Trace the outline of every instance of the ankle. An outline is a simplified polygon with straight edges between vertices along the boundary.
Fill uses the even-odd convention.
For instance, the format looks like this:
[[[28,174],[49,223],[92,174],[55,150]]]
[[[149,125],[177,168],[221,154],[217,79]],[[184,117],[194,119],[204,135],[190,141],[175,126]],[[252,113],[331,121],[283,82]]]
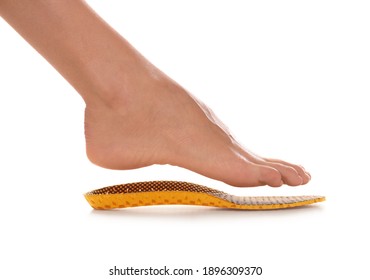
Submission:
[[[128,111],[135,114],[139,108],[155,107],[155,102],[159,106],[163,99],[164,98],[172,96],[174,92],[184,91],[183,89],[161,72],[157,73],[153,71],[143,71],[140,73],[135,72],[131,73],[122,73],[116,76],[118,77],[110,81],[110,82],[100,86],[95,96],[91,96],[90,100],[85,100],[88,107],[103,107],[113,111],[119,112]]]

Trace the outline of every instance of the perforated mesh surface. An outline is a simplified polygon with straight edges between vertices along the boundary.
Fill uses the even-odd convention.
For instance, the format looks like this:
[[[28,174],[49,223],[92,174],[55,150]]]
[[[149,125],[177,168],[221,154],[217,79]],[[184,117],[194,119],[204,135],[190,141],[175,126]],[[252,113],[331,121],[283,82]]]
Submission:
[[[136,195],[139,202],[135,203],[135,198],[131,197],[127,200],[125,205],[121,203],[119,207],[125,207],[145,205],[168,204],[186,204],[207,205],[223,207],[234,207],[231,205],[242,206],[267,206],[266,209],[273,205],[277,206],[276,208],[280,208],[298,206],[326,200],[321,196],[237,196],[207,187],[187,182],[173,181],[150,181],[146,182],[140,182],[117,185],[106,187],[89,192],[84,195],[90,204],[95,204],[94,198],[100,198],[100,203],[102,197],[109,197],[110,202],[115,197],[120,200],[124,199],[126,195]],[[104,204],[106,208],[115,208],[116,202],[110,204]],[[190,199],[183,193],[190,193],[192,198]],[[161,199],[161,195],[167,194],[166,199]],[[204,194],[208,196],[205,199]],[[214,201],[215,197],[218,201]],[[228,203],[221,203],[223,201]]]
[[[178,181],[148,181],[146,182],[140,182],[123,184],[106,187],[89,192],[87,195],[92,194],[106,194],[129,193],[150,192],[165,191],[184,191],[202,193],[206,193],[215,195],[217,194],[221,195],[226,193],[207,187],[191,183]]]

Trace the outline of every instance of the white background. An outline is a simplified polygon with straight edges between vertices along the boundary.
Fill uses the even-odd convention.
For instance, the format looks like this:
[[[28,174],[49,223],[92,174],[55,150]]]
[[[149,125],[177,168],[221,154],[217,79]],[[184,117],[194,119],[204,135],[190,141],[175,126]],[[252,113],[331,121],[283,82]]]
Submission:
[[[263,156],[280,158],[302,164],[311,172],[313,179],[307,186],[297,187],[236,189],[182,169],[168,166],[157,166],[131,171],[112,171],[96,167],[87,160],[84,150],[83,121],[84,103],[72,88],[50,65],[4,22],[0,19],[0,202],[0,279],[122,279],[108,275],[108,270],[114,266],[190,268],[201,270],[203,266],[262,266],[264,275],[251,279],[335,279],[368,279],[369,228],[368,207],[370,140],[369,134],[370,52],[370,9],[367,1],[198,1],[141,0],[131,1],[90,1],[92,6],[151,61],[211,107],[246,147]],[[242,195],[287,195],[310,194],[326,195],[327,202],[304,208],[280,211],[246,212],[187,206],[138,208],[113,211],[93,211],[83,198],[83,193],[92,189],[125,182],[167,179],[191,181]],[[173,277],[173,279],[221,279],[217,277]],[[223,279],[246,279],[240,276],[229,277]]]

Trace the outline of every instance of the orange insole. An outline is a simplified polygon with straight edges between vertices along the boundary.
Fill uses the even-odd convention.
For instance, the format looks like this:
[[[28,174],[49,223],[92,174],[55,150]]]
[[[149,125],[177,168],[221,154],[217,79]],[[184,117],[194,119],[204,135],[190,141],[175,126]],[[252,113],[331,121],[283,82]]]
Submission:
[[[94,190],[89,192],[84,195],[89,204],[95,209],[108,209],[168,204],[169,205],[177,204],[184,205],[196,205],[249,210],[261,210],[290,208],[325,201],[325,196],[236,196],[211,188],[187,182],[171,181],[149,181],[147,182],[138,182],[112,186]]]

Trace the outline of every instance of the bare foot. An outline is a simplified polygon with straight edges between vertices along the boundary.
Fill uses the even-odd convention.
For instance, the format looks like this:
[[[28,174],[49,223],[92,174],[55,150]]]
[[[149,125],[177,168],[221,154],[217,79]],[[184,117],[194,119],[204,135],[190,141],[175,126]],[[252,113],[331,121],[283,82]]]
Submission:
[[[277,187],[283,184],[294,186],[305,184],[310,180],[310,176],[302,167],[278,160],[262,158],[243,149],[211,111],[203,104],[165,75],[154,67],[146,65],[138,71],[134,71],[135,77],[131,73],[125,73],[123,79],[125,83],[115,89],[110,89],[115,92],[109,100],[96,101],[90,106],[88,101],[85,113],[85,131],[87,147],[87,155],[92,162],[102,167],[113,169],[130,169],[148,166],[154,164],[169,164],[186,168],[208,177],[219,180],[231,185],[242,187],[266,185]]]
[[[183,167],[235,186],[257,186],[261,185],[280,186],[284,183],[293,186],[304,184],[310,180],[310,176],[302,167],[281,161],[262,158],[244,150],[209,109],[151,64],[123,38],[97,15],[84,1],[1,1],[0,14],[63,75],[66,80],[75,88],[86,102],[85,130],[88,156],[93,163],[103,167],[115,169],[129,169],[142,167],[154,164],[169,164]]]

